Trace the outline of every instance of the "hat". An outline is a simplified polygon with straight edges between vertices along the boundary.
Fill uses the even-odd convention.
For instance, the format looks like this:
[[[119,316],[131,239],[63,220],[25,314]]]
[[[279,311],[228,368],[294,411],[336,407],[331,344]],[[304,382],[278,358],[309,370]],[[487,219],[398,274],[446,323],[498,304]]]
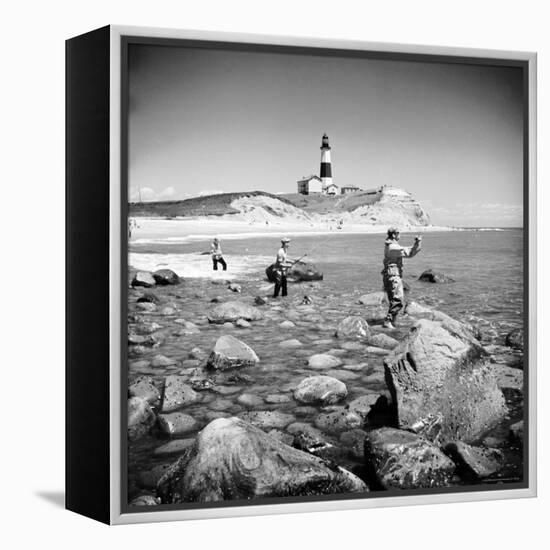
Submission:
[[[290,243],[290,239],[285,237],[286,238],[282,238],[281,241],[283,244],[287,244]]]
[[[387,229],[387,235],[388,237],[392,237],[395,235],[400,233],[399,229],[397,227],[393,227],[393,226]]]

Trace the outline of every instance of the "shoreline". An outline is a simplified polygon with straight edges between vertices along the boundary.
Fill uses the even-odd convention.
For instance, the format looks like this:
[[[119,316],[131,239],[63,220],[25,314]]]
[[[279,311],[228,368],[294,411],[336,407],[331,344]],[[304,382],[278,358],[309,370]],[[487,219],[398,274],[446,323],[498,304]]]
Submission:
[[[386,234],[388,225],[346,224],[337,230],[336,224],[331,226],[324,223],[308,224],[297,221],[282,222],[268,225],[237,220],[201,218],[183,218],[135,217],[137,225],[133,230],[130,240],[131,244],[150,244],[154,243],[163,244],[207,240],[215,236],[225,239],[237,239],[270,236],[307,236],[345,234]],[[437,232],[462,231],[466,229],[443,226],[408,226],[401,229],[402,234]],[[175,232],[183,236],[174,236]]]

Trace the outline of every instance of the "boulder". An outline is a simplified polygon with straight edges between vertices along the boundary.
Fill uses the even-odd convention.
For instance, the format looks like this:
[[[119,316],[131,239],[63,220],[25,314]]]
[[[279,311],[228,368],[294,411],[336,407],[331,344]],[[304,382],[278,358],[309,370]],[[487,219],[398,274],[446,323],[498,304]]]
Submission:
[[[287,414],[277,411],[250,411],[239,414],[239,417],[249,423],[263,430],[274,429],[283,429],[288,425],[295,421],[295,417],[291,414]]]
[[[436,446],[427,440],[413,433],[392,428],[385,427],[366,433],[364,452],[367,465],[380,485],[386,489],[405,489],[428,488],[447,486],[452,478],[455,468],[454,463]]]
[[[265,305],[269,302],[268,301],[265,297],[260,296],[256,296],[254,300],[254,303],[259,306]]]
[[[131,287],[143,287],[147,288],[154,287],[156,283],[155,279],[151,273],[143,271],[138,271],[134,276],[131,283]]]
[[[385,376],[396,410],[398,427],[425,434],[428,438],[439,437],[442,442],[459,439],[469,443],[484,431],[491,427],[507,413],[503,394],[498,387],[493,365],[489,362],[487,353],[475,339],[464,332],[462,337],[449,331],[439,323],[427,320],[420,320],[411,329],[405,340],[384,360]]]
[[[522,328],[518,328],[513,330],[506,335],[505,341],[506,345],[515,349],[522,350],[524,349],[524,332]]]
[[[367,416],[380,397],[380,395],[375,393],[371,393],[356,398],[349,403],[348,406],[349,410],[359,415],[365,420]]]
[[[216,370],[224,370],[254,365],[260,361],[253,349],[243,342],[230,335],[224,335],[218,339],[207,361],[207,366]]]
[[[383,333],[375,334],[371,333],[366,337],[366,342],[368,345],[388,350],[393,350],[398,346],[399,342],[395,339],[388,335]]]
[[[364,492],[368,491],[367,487],[358,477],[339,467],[330,465],[321,459],[293,448],[240,419],[234,418],[220,418],[208,424],[199,435],[195,445],[176,462],[158,482],[158,493],[163,504],[186,502],[212,502],[230,500]]]
[[[263,319],[263,313],[255,307],[238,301],[229,301],[218,305],[213,308],[207,313],[208,321],[214,324],[222,324],[226,322],[233,322],[239,319],[243,319],[247,321],[253,321]]]
[[[423,282],[434,283],[451,283],[456,281],[450,277],[449,277],[443,273],[439,272],[430,269],[425,271],[420,275],[418,280]]]
[[[236,283],[230,283],[227,288],[231,291],[237,293],[241,293],[242,291],[242,286]]]
[[[192,417],[186,414],[179,412],[173,412],[175,413],[163,414],[158,415],[158,423],[161,431],[168,435],[180,435],[189,433],[195,430],[198,426],[197,421]]]
[[[323,413],[319,414],[315,420],[315,426],[324,432],[331,434],[335,434],[353,429],[362,427],[364,422],[362,417],[355,412],[350,410],[346,407],[339,407],[334,412]]]
[[[340,358],[327,354],[315,354],[308,359],[308,364],[310,368],[317,369],[328,369],[335,368],[340,366],[344,363]]]
[[[477,330],[470,325],[459,321],[438,310],[432,309],[414,302],[407,303],[406,312],[407,314],[416,319],[427,319],[438,323],[449,332],[461,339],[468,340],[472,338],[477,339],[479,335]]]
[[[155,281],[157,285],[178,285],[181,281],[180,277],[173,271],[169,269],[161,269],[154,272],[153,275]]]
[[[147,400],[141,397],[131,397],[128,401],[128,437],[130,441],[134,441],[140,438],[149,432],[155,421],[155,415]]]
[[[302,403],[311,404],[330,405],[339,402],[347,396],[347,389],[344,383],[336,379],[329,376],[313,376],[303,379],[294,391],[294,398]]]
[[[186,384],[186,378],[182,376],[172,375],[166,377],[165,384],[164,395],[161,412],[171,412],[193,403],[199,399],[199,395],[192,389],[192,387]]]
[[[251,327],[251,323],[243,319],[239,319],[235,322],[235,326],[239,327],[240,328],[249,328]]]
[[[285,329],[291,329],[296,327],[295,323],[289,320],[285,320],[279,324],[279,327]]]
[[[366,436],[366,431],[357,428],[346,432],[343,432],[340,437],[340,442],[343,447],[347,449],[352,458],[357,460],[364,461],[364,444]]]
[[[323,280],[323,273],[317,269],[315,265],[310,263],[299,261],[290,268],[287,273],[287,278],[289,281],[296,282],[310,281]],[[270,282],[275,282],[275,263],[266,268],[266,276]]]
[[[364,295],[359,298],[359,303],[365,307],[362,311],[362,316],[369,322],[380,322],[384,320],[388,312],[389,305],[386,293],[382,291],[375,292]]]
[[[152,379],[150,377],[142,376],[134,380],[130,385],[128,389],[129,397],[139,397],[145,399],[149,405],[156,407],[160,404],[160,393],[154,384]]]
[[[369,327],[367,322],[361,316],[348,316],[338,324],[335,334],[336,337],[341,338],[355,339],[364,338],[369,334]]]
[[[139,303],[148,303],[146,302],[157,304],[157,306],[160,302],[160,300],[157,295],[152,292],[146,292],[137,299],[138,304]]]
[[[497,449],[484,448],[471,446],[459,441],[447,443],[443,451],[454,461],[457,466],[457,472],[461,477],[472,478],[479,480],[486,478],[498,472],[502,467],[504,458],[502,452]]]

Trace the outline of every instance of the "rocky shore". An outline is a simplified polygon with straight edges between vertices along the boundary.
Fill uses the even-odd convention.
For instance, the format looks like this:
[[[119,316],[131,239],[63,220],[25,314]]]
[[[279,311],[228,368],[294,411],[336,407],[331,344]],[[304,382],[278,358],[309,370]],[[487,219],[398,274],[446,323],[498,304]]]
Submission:
[[[523,343],[521,329],[487,343],[476,328],[412,300],[397,329],[389,332],[380,326],[387,308],[383,292],[328,294],[314,266],[299,266],[308,277],[295,277],[286,299],[269,298],[273,286],[265,279],[228,280],[221,273],[214,279],[183,279],[167,268],[154,273],[131,271],[128,310],[128,387],[129,503],[137,505],[330,494],[453,486],[476,483],[502,483],[522,480]]]

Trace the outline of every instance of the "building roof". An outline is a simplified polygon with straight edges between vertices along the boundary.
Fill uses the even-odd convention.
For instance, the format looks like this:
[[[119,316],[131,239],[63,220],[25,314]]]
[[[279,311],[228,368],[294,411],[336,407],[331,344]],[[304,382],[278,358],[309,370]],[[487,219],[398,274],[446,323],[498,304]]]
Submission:
[[[310,181],[313,179],[315,179],[321,181],[321,179],[316,175],[309,175],[311,176],[303,177],[301,179],[297,181],[299,182]]]

